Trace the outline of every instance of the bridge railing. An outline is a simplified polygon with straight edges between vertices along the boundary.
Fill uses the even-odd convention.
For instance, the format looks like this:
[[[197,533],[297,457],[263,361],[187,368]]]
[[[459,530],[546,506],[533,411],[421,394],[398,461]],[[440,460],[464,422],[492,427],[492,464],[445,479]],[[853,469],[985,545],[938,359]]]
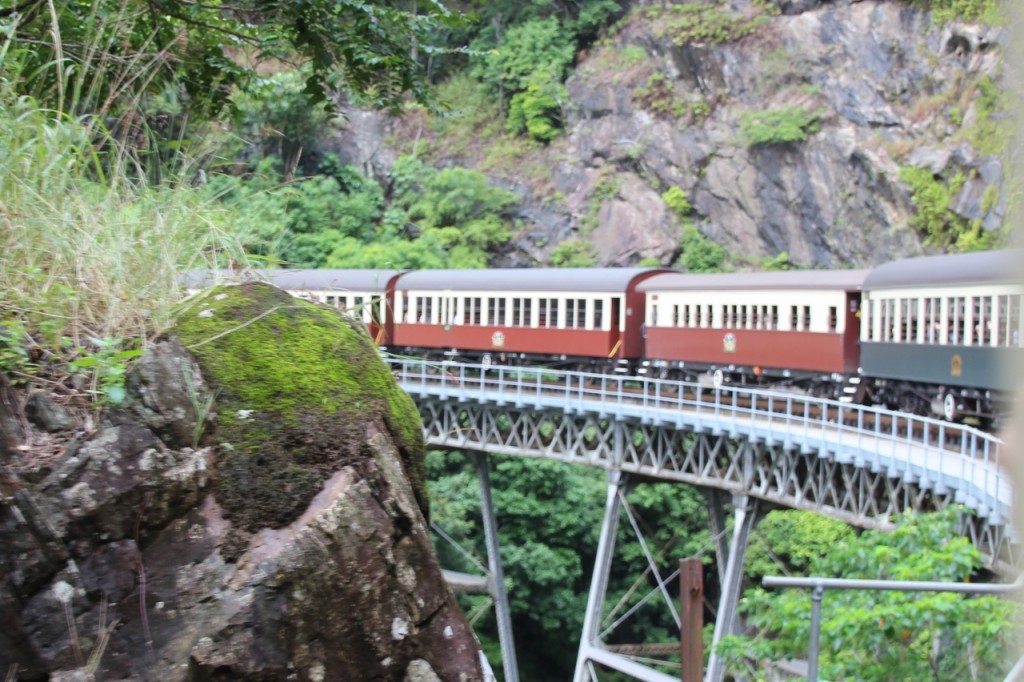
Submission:
[[[780,443],[879,471],[886,470],[890,478],[900,478],[941,494],[955,490],[956,502],[965,504],[997,526],[1009,518],[1012,489],[1007,468],[1003,467],[1003,445],[997,437],[973,427],[910,414],[805,395],[739,386],[711,387],[698,383],[644,377],[519,367],[489,366],[388,356],[394,374],[406,390],[461,401],[494,402],[642,420],[717,432]]]

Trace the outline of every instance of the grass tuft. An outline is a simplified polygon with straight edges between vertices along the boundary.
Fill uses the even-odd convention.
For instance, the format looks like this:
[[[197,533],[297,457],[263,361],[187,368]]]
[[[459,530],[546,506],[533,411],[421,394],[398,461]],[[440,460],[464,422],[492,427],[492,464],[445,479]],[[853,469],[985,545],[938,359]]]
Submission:
[[[41,375],[61,382],[75,372],[86,375],[95,395],[116,403],[120,393],[103,390],[124,382],[118,368],[132,355],[121,352],[139,348],[170,325],[172,307],[181,300],[180,271],[241,260],[241,250],[229,233],[231,215],[195,191],[197,173],[163,171],[160,183],[152,182],[138,155],[92,117],[76,117],[42,106],[37,98],[16,89],[25,83],[6,51],[0,53],[0,250],[0,370],[24,382]],[[195,168],[193,160],[182,158],[175,162],[182,169]]]

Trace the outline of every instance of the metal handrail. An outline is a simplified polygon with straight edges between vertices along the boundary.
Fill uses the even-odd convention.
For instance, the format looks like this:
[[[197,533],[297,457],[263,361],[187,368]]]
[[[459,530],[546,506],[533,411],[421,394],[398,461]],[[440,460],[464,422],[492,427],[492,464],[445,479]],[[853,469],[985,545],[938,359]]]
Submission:
[[[767,588],[777,587],[790,588],[812,588],[812,611],[811,616],[812,622],[809,640],[808,667],[807,682],[818,682],[818,662],[820,642],[821,607],[825,589],[884,591],[913,591],[946,592],[970,594],[1005,595],[1020,591],[1024,584],[1024,576],[1018,577],[1012,584],[956,583],[925,581],[910,581],[824,578],[816,577],[789,577],[767,576],[762,579],[762,585]],[[1017,679],[1016,665],[1006,678],[1006,682]]]
[[[406,389],[466,400],[499,400],[650,419],[698,421],[730,433],[744,433],[762,439],[782,439],[821,451],[821,455],[872,467],[873,472],[888,469],[889,477],[918,482],[923,487],[934,487],[939,492],[955,490],[955,501],[974,509],[996,526],[1009,519],[1012,488],[1002,466],[1002,444],[997,437],[976,428],[872,406],[862,406],[829,399],[748,387],[728,386],[713,388],[694,382],[525,367],[492,366],[391,356],[385,358]]]

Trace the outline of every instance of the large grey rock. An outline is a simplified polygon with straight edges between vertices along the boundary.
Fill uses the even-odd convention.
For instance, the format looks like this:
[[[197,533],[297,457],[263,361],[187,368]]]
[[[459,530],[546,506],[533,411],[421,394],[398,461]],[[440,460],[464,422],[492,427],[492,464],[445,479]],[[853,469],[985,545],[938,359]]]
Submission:
[[[39,485],[24,484],[0,510],[0,650],[0,670],[16,662],[20,680],[60,679],[203,680],[366,680],[472,682],[483,679],[477,643],[444,581],[432,548],[421,503],[406,471],[417,441],[396,436],[393,414],[385,410],[361,412],[361,419],[343,429],[350,442],[336,444],[344,454],[293,517],[260,527],[222,504],[225,442],[200,449],[166,446],[175,429],[173,416],[191,416],[159,393],[155,377],[174,375],[188,358],[167,342],[144,358],[134,391],[147,425],[122,413],[68,451]],[[311,466],[305,444],[316,439],[301,422],[290,437],[283,423],[275,427],[290,444],[293,470]],[[393,381],[368,342],[364,357],[328,358],[326,362],[351,362]],[[305,323],[294,309],[274,326]],[[307,304],[296,304],[321,316],[335,313]],[[408,434],[419,434],[419,423],[400,425]],[[224,386],[224,395],[238,395],[238,387]],[[191,379],[200,387],[206,381],[196,373]],[[164,438],[158,438],[147,424],[160,428]]]
[[[24,409],[25,415],[30,422],[48,432],[54,433],[72,429],[75,425],[74,419],[68,410],[54,401],[42,391],[32,391],[27,398]]]
[[[170,448],[195,447],[205,427],[205,421],[210,415],[210,391],[205,385],[199,367],[178,339],[159,340],[135,363],[126,378],[128,397],[125,406],[136,415]]]

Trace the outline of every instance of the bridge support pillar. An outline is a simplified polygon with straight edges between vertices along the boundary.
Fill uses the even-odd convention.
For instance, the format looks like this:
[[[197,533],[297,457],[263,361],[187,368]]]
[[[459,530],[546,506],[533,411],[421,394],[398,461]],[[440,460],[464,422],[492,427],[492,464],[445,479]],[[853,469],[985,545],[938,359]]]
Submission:
[[[469,455],[476,468],[480,487],[482,515],[488,559],[488,569],[490,574],[489,589],[495,605],[495,611],[505,679],[508,682],[519,682],[518,671],[508,600],[505,588],[496,518],[494,512],[489,473],[489,464],[485,453],[477,451],[469,451]]]
[[[750,532],[757,520],[757,500],[744,495],[735,495],[733,499],[734,525],[727,556],[724,562],[719,556],[719,566],[725,564],[724,573],[720,573],[721,590],[712,643],[712,647],[716,646],[724,637],[734,633],[736,621],[736,613],[742,580],[742,569]],[[723,682],[725,673],[724,661],[712,650],[709,660],[706,682]],[[714,492],[711,496],[711,508],[712,528],[714,529],[716,515],[715,506],[719,507],[718,519],[724,519],[724,513],[721,509],[724,494]]]
[[[600,631],[601,613],[606,593],[613,556],[617,529],[621,507],[621,493],[627,482],[627,475],[616,469],[607,472],[608,484],[605,512],[600,533],[593,575],[588,597],[577,660],[573,680],[577,682],[590,682],[591,678],[589,670],[592,650],[600,648],[598,640]]]

